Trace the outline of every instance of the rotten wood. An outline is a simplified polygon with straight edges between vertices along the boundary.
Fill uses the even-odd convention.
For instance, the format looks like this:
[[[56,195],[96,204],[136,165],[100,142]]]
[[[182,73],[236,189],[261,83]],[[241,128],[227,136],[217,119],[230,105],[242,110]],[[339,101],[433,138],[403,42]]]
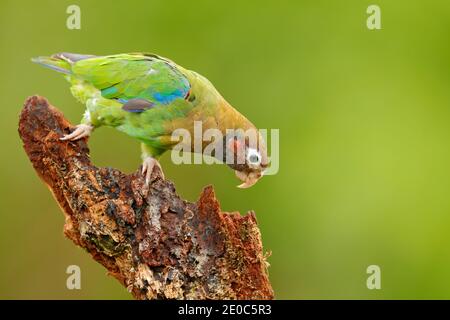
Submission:
[[[197,203],[191,203],[180,198],[176,193],[173,183],[161,178],[159,171],[154,172],[150,186],[146,188],[139,170],[129,176],[114,168],[98,168],[91,163],[86,138],[75,142],[59,141],[61,136],[70,132],[73,128],[60,111],[50,105],[44,97],[34,96],[27,99],[20,117],[19,132],[25,150],[37,173],[49,188],[65,214],[64,234],[77,245],[82,247],[128,289],[136,299],[273,299],[273,292],[268,278],[267,265],[254,212],[242,216],[237,212],[230,213],[222,212],[211,186],[204,188]]]

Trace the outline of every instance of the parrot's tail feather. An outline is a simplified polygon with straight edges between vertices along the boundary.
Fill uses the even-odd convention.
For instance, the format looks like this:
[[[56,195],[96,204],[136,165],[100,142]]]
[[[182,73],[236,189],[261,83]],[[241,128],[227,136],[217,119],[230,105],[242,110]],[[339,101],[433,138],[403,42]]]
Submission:
[[[71,74],[71,67],[70,63],[66,61],[56,57],[51,57],[39,56],[41,57],[32,58],[31,61],[38,64],[42,65],[58,72],[60,72],[66,74]]]
[[[95,55],[81,54],[71,53],[65,52],[61,52],[63,53],[59,53],[52,55],[52,58],[61,59],[66,61],[72,64],[78,61],[96,57]]]

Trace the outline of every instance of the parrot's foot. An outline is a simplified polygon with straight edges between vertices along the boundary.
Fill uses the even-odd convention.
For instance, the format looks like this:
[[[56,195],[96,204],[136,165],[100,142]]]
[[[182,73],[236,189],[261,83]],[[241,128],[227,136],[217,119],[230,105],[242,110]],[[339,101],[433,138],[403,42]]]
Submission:
[[[158,167],[161,173],[161,176],[164,180],[164,174],[160,164],[159,163],[155,158],[149,156],[144,158],[142,166],[142,174],[145,175],[145,181],[146,185],[149,185],[152,173],[156,165],[157,168]]]
[[[90,135],[93,129],[94,128],[90,125],[84,124],[80,124],[76,126],[75,130],[71,133],[67,135],[65,135],[59,140],[64,140],[62,141],[68,140],[72,141],[77,140]]]

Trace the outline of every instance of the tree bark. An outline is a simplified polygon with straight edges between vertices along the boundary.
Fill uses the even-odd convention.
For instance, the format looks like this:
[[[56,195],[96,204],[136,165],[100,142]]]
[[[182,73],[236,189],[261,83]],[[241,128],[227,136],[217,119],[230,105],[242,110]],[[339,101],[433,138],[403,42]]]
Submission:
[[[114,168],[97,168],[90,162],[87,138],[72,142],[58,140],[62,135],[71,131],[73,127],[56,108],[50,105],[44,97],[34,96],[27,99],[20,117],[19,132],[25,150],[37,173],[52,192],[65,215],[64,234],[77,245],[82,247],[128,289],[136,299],[273,299],[273,292],[268,277],[267,266],[255,215],[252,211],[243,217],[237,212],[230,213],[222,212],[211,186],[205,187],[197,203],[190,203],[180,198],[176,193],[173,183],[161,177],[159,170],[154,171],[150,185],[146,187],[139,170],[132,174],[127,175]]]

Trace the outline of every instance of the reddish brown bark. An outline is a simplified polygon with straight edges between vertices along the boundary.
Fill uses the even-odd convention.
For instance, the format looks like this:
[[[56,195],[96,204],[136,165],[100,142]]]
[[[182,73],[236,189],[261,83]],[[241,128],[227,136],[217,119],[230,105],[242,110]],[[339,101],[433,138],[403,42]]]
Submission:
[[[97,168],[91,163],[86,138],[75,142],[63,142],[58,139],[73,128],[60,111],[48,104],[45,98],[33,96],[26,101],[20,117],[19,132],[26,152],[36,171],[52,192],[66,216],[64,234],[76,244],[84,248],[116,278],[138,299],[273,299],[273,292],[268,278],[267,265],[263,253],[260,234],[254,213],[250,212],[245,216],[235,213],[222,212],[211,185],[204,189],[197,203],[189,203],[178,196],[172,183],[162,179],[158,171],[154,172],[150,186],[146,188],[139,171],[129,175],[112,168]]]

